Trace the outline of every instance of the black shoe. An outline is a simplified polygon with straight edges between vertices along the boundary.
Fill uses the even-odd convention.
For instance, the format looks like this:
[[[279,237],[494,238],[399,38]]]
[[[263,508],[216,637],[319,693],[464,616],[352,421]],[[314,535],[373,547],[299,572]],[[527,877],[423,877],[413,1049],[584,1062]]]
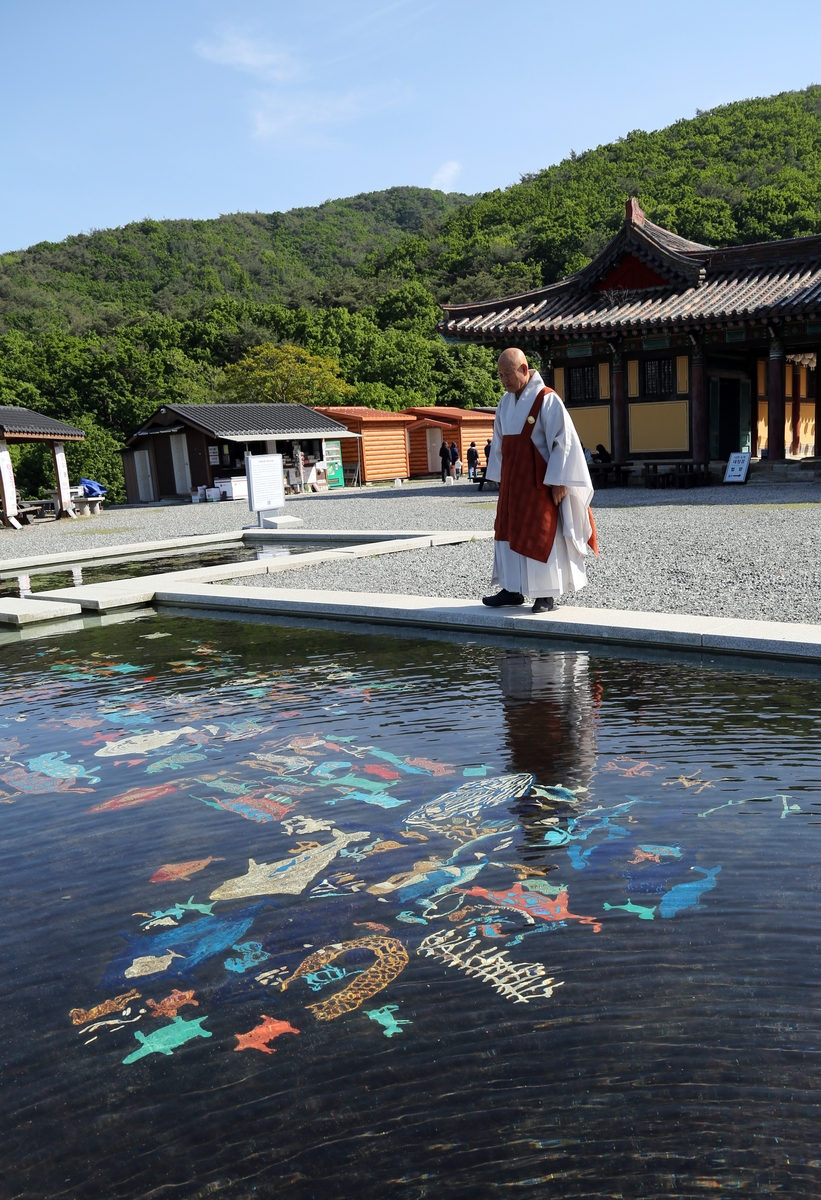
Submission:
[[[524,604],[524,596],[520,593],[514,593],[503,589],[494,596],[484,597],[481,603],[490,607],[517,606]]]
[[[555,607],[555,599],[552,597],[542,597],[535,600],[531,610],[533,614],[539,614],[546,611],[553,611]]]

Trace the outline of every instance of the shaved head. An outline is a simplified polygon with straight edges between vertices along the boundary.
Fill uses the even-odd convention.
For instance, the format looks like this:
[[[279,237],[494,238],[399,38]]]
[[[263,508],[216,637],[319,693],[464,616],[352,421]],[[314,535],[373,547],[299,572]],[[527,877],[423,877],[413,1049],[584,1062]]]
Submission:
[[[508,392],[512,392],[518,395],[528,382],[531,374],[525,353],[519,348],[510,347],[502,352],[497,363],[497,369],[501,382]]]
[[[498,360],[497,365],[500,368],[509,366],[515,369],[523,365],[527,366],[527,358],[523,351],[519,348],[509,347],[503,351]]]

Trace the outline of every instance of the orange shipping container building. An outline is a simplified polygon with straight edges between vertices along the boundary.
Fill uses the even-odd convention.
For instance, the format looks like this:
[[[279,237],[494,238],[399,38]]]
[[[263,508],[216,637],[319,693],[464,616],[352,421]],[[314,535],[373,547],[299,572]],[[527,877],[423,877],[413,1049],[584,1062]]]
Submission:
[[[449,445],[455,441],[464,469],[467,473],[467,451],[471,442],[475,442],[480,456],[480,466],[485,466],[484,447],[493,434],[495,413],[484,410],[432,406],[407,408],[405,413],[415,418],[408,431],[410,475],[416,477],[440,473],[441,468],[439,454],[443,436]]]
[[[342,442],[342,455],[346,484],[354,481],[357,463],[358,444],[361,466],[361,482],[366,483],[400,478],[407,479],[409,475],[408,442],[406,431],[416,421],[414,416],[403,413],[373,409],[363,406],[317,407],[317,411],[341,423],[350,431],[361,435],[361,443],[351,439]]]

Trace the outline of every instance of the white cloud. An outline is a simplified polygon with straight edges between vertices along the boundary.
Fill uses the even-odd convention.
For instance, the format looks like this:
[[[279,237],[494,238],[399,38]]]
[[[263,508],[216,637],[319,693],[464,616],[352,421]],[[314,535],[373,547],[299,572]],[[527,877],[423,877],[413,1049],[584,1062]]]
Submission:
[[[256,108],[252,112],[255,136],[262,140],[279,140],[302,141],[309,130],[314,130],[318,127],[350,121],[361,115],[369,106],[369,97],[365,91],[350,91],[342,95],[322,94],[306,92],[289,94],[270,92],[259,95]]]
[[[217,44],[199,43],[195,47],[196,53],[206,60],[235,68],[269,81],[285,82],[299,73],[299,64],[288,53],[269,43],[253,40],[236,32],[225,31]]]
[[[452,190],[454,184],[462,170],[462,165],[460,161],[456,160],[448,160],[442,164],[435,173],[431,181],[431,187],[435,189],[439,189],[447,192]]]

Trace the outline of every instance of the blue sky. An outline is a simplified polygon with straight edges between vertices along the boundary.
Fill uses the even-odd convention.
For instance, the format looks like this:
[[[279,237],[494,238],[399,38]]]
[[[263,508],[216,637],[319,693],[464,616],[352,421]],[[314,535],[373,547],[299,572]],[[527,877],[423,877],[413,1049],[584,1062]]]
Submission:
[[[800,88],[821,80],[821,4],[724,0],[619,4],[483,0],[230,0],[0,0],[0,162],[0,251],[144,218],[209,217],[233,211],[274,211],[404,183],[473,192],[511,184],[521,175],[637,128],[652,129],[730,100]]]

